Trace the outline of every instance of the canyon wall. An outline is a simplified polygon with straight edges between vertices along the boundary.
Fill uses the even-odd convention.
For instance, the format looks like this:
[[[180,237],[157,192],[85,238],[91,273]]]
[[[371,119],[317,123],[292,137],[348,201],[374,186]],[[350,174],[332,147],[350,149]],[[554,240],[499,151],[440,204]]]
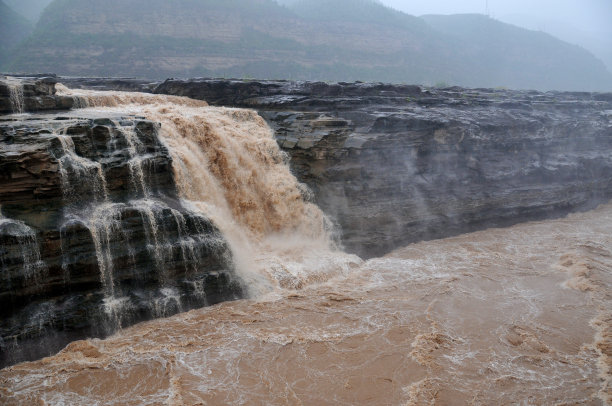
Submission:
[[[612,94],[600,93],[515,91],[501,89],[425,88],[417,86],[356,83],[220,80],[168,80],[155,88],[155,92],[207,100],[210,104],[253,108],[269,122],[281,147],[290,155],[293,172],[314,191],[315,201],[339,225],[346,250],[367,257],[380,255],[411,242],[463,233],[479,229],[560,216],[573,210],[586,210],[608,200],[612,195]]]
[[[10,42],[14,50],[0,63],[0,69],[13,72],[52,72],[71,76],[130,75],[159,79],[170,77],[229,77],[266,79],[283,78],[306,80],[357,80],[428,84],[449,83],[464,86],[503,86],[522,89],[612,91],[612,76],[601,61],[584,49],[557,39],[543,32],[522,29],[483,15],[473,14],[415,17],[385,6],[375,0],[304,0],[285,7],[272,0],[86,0],[60,0],[51,2],[26,40]]]

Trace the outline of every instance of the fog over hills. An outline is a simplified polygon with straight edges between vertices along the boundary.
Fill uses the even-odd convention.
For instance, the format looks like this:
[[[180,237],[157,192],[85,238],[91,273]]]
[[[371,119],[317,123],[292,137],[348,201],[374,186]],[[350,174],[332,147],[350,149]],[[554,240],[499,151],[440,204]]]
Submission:
[[[375,0],[296,0],[280,4],[272,0],[78,0],[54,0],[44,12],[33,34],[4,66],[4,70],[37,72],[51,71],[66,75],[138,76],[152,78],[200,76],[350,81],[355,80],[429,84],[444,83],[473,87],[501,87],[570,90],[612,90],[612,77],[601,61],[585,50],[542,33],[518,28],[481,15],[429,16],[415,17],[387,7]]]
[[[32,24],[21,15],[16,12],[1,0],[0,1],[0,63],[9,59],[10,57],[10,52],[24,39],[30,34],[33,28]]]
[[[38,20],[45,7],[53,1],[51,0],[5,0],[5,3],[15,11],[29,20],[34,23]]]
[[[466,58],[479,61],[476,72],[494,82],[502,83],[511,88],[520,88],[525,83],[531,83],[532,87],[547,88],[557,88],[565,81],[572,81],[572,75],[588,75],[594,78],[600,78],[605,81],[605,66],[601,61],[597,60],[586,50],[578,46],[563,42],[546,33],[527,30],[497,21],[482,15],[473,15],[427,16],[422,17],[432,27],[460,41],[461,51]],[[576,84],[583,83],[584,88],[597,89],[597,79],[589,82],[587,78],[576,78]],[[563,63],[564,69],[558,65]]]
[[[592,26],[587,28],[553,18],[539,18],[523,14],[511,14],[500,16],[500,20],[515,25],[533,30],[546,32],[558,38],[571,44],[580,45],[592,53],[606,64],[608,71],[612,73],[612,26]],[[612,8],[610,16],[612,19]]]

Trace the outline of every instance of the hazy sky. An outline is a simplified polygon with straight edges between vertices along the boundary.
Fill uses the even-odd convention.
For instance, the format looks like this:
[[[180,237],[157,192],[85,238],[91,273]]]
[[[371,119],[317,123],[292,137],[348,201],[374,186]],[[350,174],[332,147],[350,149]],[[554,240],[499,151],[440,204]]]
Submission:
[[[379,0],[381,3],[413,15],[434,14],[476,13],[483,14],[487,13],[493,18],[522,27],[546,32],[567,42],[583,46],[603,61],[612,73],[612,0],[432,0]]]
[[[612,33],[612,0],[487,0],[448,0],[380,0],[387,5],[414,15],[432,14],[479,13],[484,14],[488,6],[489,14],[494,18],[503,20],[506,15],[523,15],[547,21],[551,20],[570,23],[575,27],[588,32]]]

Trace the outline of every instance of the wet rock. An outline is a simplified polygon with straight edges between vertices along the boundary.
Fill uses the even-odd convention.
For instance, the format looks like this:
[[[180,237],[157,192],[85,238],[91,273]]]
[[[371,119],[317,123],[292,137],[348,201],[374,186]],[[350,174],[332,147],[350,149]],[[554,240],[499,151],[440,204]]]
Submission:
[[[184,208],[178,200],[172,175],[170,154],[158,139],[159,124],[130,116],[98,117],[75,113],[64,113],[60,115],[12,116],[0,120],[0,366],[52,354],[74,339],[106,335],[135,322],[241,297],[242,291],[231,272],[231,253],[221,234],[209,220]]]
[[[158,82],[134,78],[88,78],[66,77],[61,77],[57,80],[70,88],[81,89],[87,89],[103,91],[106,90],[124,91],[135,92],[151,92],[161,83]]]
[[[292,168],[297,177],[313,189],[316,202],[341,227],[343,243],[348,250],[367,257],[380,255],[411,242],[453,235],[488,227],[503,226],[529,220],[561,216],[573,210],[586,210],[612,197],[612,118],[612,99],[606,94],[579,92],[548,92],[453,88],[442,89],[372,83],[322,83],[274,81],[209,80],[205,79],[182,80],[170,79],[156,87],[155,92],[203,99],[212,104],[255,108],[275,130],[278,143],[291,157]]]
[[[57,82],[57,78],[53,76],[8,77],[0,75],[0,114],[20,113],[27,112],[54,110],[68,110],[73,107],[74,102],[71,97],[61,96],[56,95],[56,91],[55,86]]]
[[[151,91],[203,99],[212,104],[254,108],[269,122],[281,147],[290,155],[293,173],[313,190],[316,202],[339,226],[346,249],[366,257],[383,254],[407,243],[530,220],[560,216],[574,210],[585,210],[610,199],[612,192],[612,103],[607,94],[520,91],[452,88],[439,89],[381,84],[220,80],[168,80]],[[5,121],[0,165],[5,193],[0,189],[0,201],[4,215],[29,227],[36,236],[42,258],[48,266],[50,300],[13,301],[21,306],[10,323],[25,326],[44,325],[40,320],[53,320],[53,326],[40,333],[65,343],[67,338],[91,333],[92,325],[105,326],[99,309],[109,283],[101,274],[95,238],[106,241],[105,231],[90,219],[104,217],[112,230],[126,230],[107,239],[118,298],[108,309],[131,305],[128,320],[117,320],[118,324],[177,311],[175,296],[178,291],[185,309],[202,302],[196,293],[204,285],[209,303],[238,296],[240,292],[225,270],[222,251],[209,250],[220,245],[204,243],[204,236],[216,235],[211,224],[179,207],[170,174],[170,158],[156,140],[157,124],[131,117],[73,117],[68,114],[42,120],[46,123]],[[65,164],[70,174],[85,173],[91,180],[65,196],[60,165],[66,147],[47,124],[56,121],[70,140],[76,155],[90,162],[89,166]],[[178,234],[185,235],[186,227],[202,237],[200,261],[207,264],[204,279],[190,279],[184,269],[187,246],[178,244]],[[128,136],[137,133],[150,166],[143,165],[156,204],[147,203],[144,190],[134,183]],[[92,217],[91,205],[82,207],[71,200],[71,196],[90,196],[91,200],[101,199],[96,164],[105,172],[107,197],[112,204]],[[80,83],[75,79],[71,85],[109,89],[142,84],[102,79]],[[21,342],[33,342],[20,348],[37,348],[36,329],[24,326],[23,333],[7,333],[6,337],[18,336]],[[19,241],[6,235],[12,253],[19,253]],[[164,235],[172,244],[155,244],[154,235]],[[159,225],[155,234],[150,226],[151,217]],[[72,295],[62,294],[66,281]],[[15,264],[22,258],[15,254],[11,255]],[[69,207],[78,207],[64,212],[67,198]],[[184,219],[177,222],[177,211]]]

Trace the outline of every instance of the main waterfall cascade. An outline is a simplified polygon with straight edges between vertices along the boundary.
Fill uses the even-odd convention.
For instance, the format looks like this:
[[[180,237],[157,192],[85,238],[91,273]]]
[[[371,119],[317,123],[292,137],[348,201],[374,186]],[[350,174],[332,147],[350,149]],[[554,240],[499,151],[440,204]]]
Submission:
[[[122,325],[121,318],[125,311],[130,311],[120,307],[131,304],[124,293],[118,292],[115,285],[112,241],[119,235],[127,244],[128,257],[134,262],[135,248],[130,245],[129,232],[121,227],[122,212],[128,206],[138,211],[145,231],[146,249],[154,261],[153,269],[145,271],[155,274],[161,285],[160,296],[152,301],[153,316],[161,317],[181,310],[180,294],[167,284],[168,261],[172,259],[175,251],[179,250],[185,267],[189,264],[197,271],[200,259],[197,255],[197,245],[203,243],[211,247],[223,247],[221,240],[217,241],[206,235],[206,231],[201,224],[199,232],[194,235],[188,235],[185,216],[154,196],[147,174],[147,165],[151,155],[147,153],[134,127],[129,123],[114,123],[115,128],[122,128],[120,132],[112,132],[107,143],[107,150],[119,153],[127,151],[130,176],[128,193],[130,197],[128,204],[110,201],[106,178],[102,164],[80,156],[75,151],[75,146],[71,137],[64,134],[57,135],[62,147],[62,156],[58,159],[62,180],[62,189],[64,194],[66,223],[68,227],[78,223],[83,224],[90,232],[94,245],[101,280],[104,290],[104,310],[113,320],[117,328]],[[168,211],[174,221],[178,237],[175,241],[164,234],[162,218]],[[82,194],[82,183],[87,184],[90,200],[85,206]],[[121,143],[126,144],[127,148],[118,148]]]
[[[98,92],[68,89],[58,84],[59,95],[72,95],[77,106],[100,113],[118,113],[139,116],[161,123],[160,136],[172,155],[174,177],[183,205],[206,216],[219,228],[231,247],[233,267],[251,294],[270,292],[273,287],[298,288],[315,281],[322,282],[335,275],[346,271],[360,262],[358,257],[344,254],[336,249],[333,225],[315,205],[309,202],[311,192],[290,173],[286,155],[281,151],[265,121],[253,111],[238,109],[210,107],[204,102],[178,97],[119,92]],[[145,191],[140,164],[135,164],[132,174],[138,187]],[[136,151],[137,138],[131,137],[130,150]],[[135,157],[133,162],[138,163],[141,158]]]
[[[40,135],[48,144],[46,153],[60,175],[61,202],[57,216],[61,216],[58,225],[62,276],[45,279],[53,293],[49,296],[26,286],[45,272],[46,264],[40,257],[41,246],[50,247],[49,232],[38,233],[19,220],[1,219],[0,226],[15,233],[10,250],[0,253],[2,262],[10,261],[14,271],[3,270],[10,307],[23,302],[5,320],[0,365],[47,355],[69,342],[71,334],[104,336],[139,320],[161,317],[224,300],[273,292],[278,288],[300,288],[312,282],[320,282],[346,271],[361,260],[335,250],[331,224],[314,204],[308,202],[310,192],[291,175],[285,155],[281,152],[265,122],[253,111],[207,107],[206,103],[185,98],[157,96],[134,93],[75,91],[57,84],[61,96],[72,97],[77,108],[71,115],[87,121],[64,119],[51,121]],[[179,201],[158,185],[161,172],[171,176]],[[172,168],[161,168],[160,154],[170,153]],[[99,275],[97,282],[84,278],[84,274],[96,269]],[[18,285],[23,293],[18,296],[12,293],[11,284]],[[19,219],[20,207],[9,209]],[[21,271],[17,262],[13,258],[22,258]],[[95,254],[95,264],[90,263],[91,252]],[[26,136],[14,140],[27,142]],[[126,178],[124,186],[116,184]]]

